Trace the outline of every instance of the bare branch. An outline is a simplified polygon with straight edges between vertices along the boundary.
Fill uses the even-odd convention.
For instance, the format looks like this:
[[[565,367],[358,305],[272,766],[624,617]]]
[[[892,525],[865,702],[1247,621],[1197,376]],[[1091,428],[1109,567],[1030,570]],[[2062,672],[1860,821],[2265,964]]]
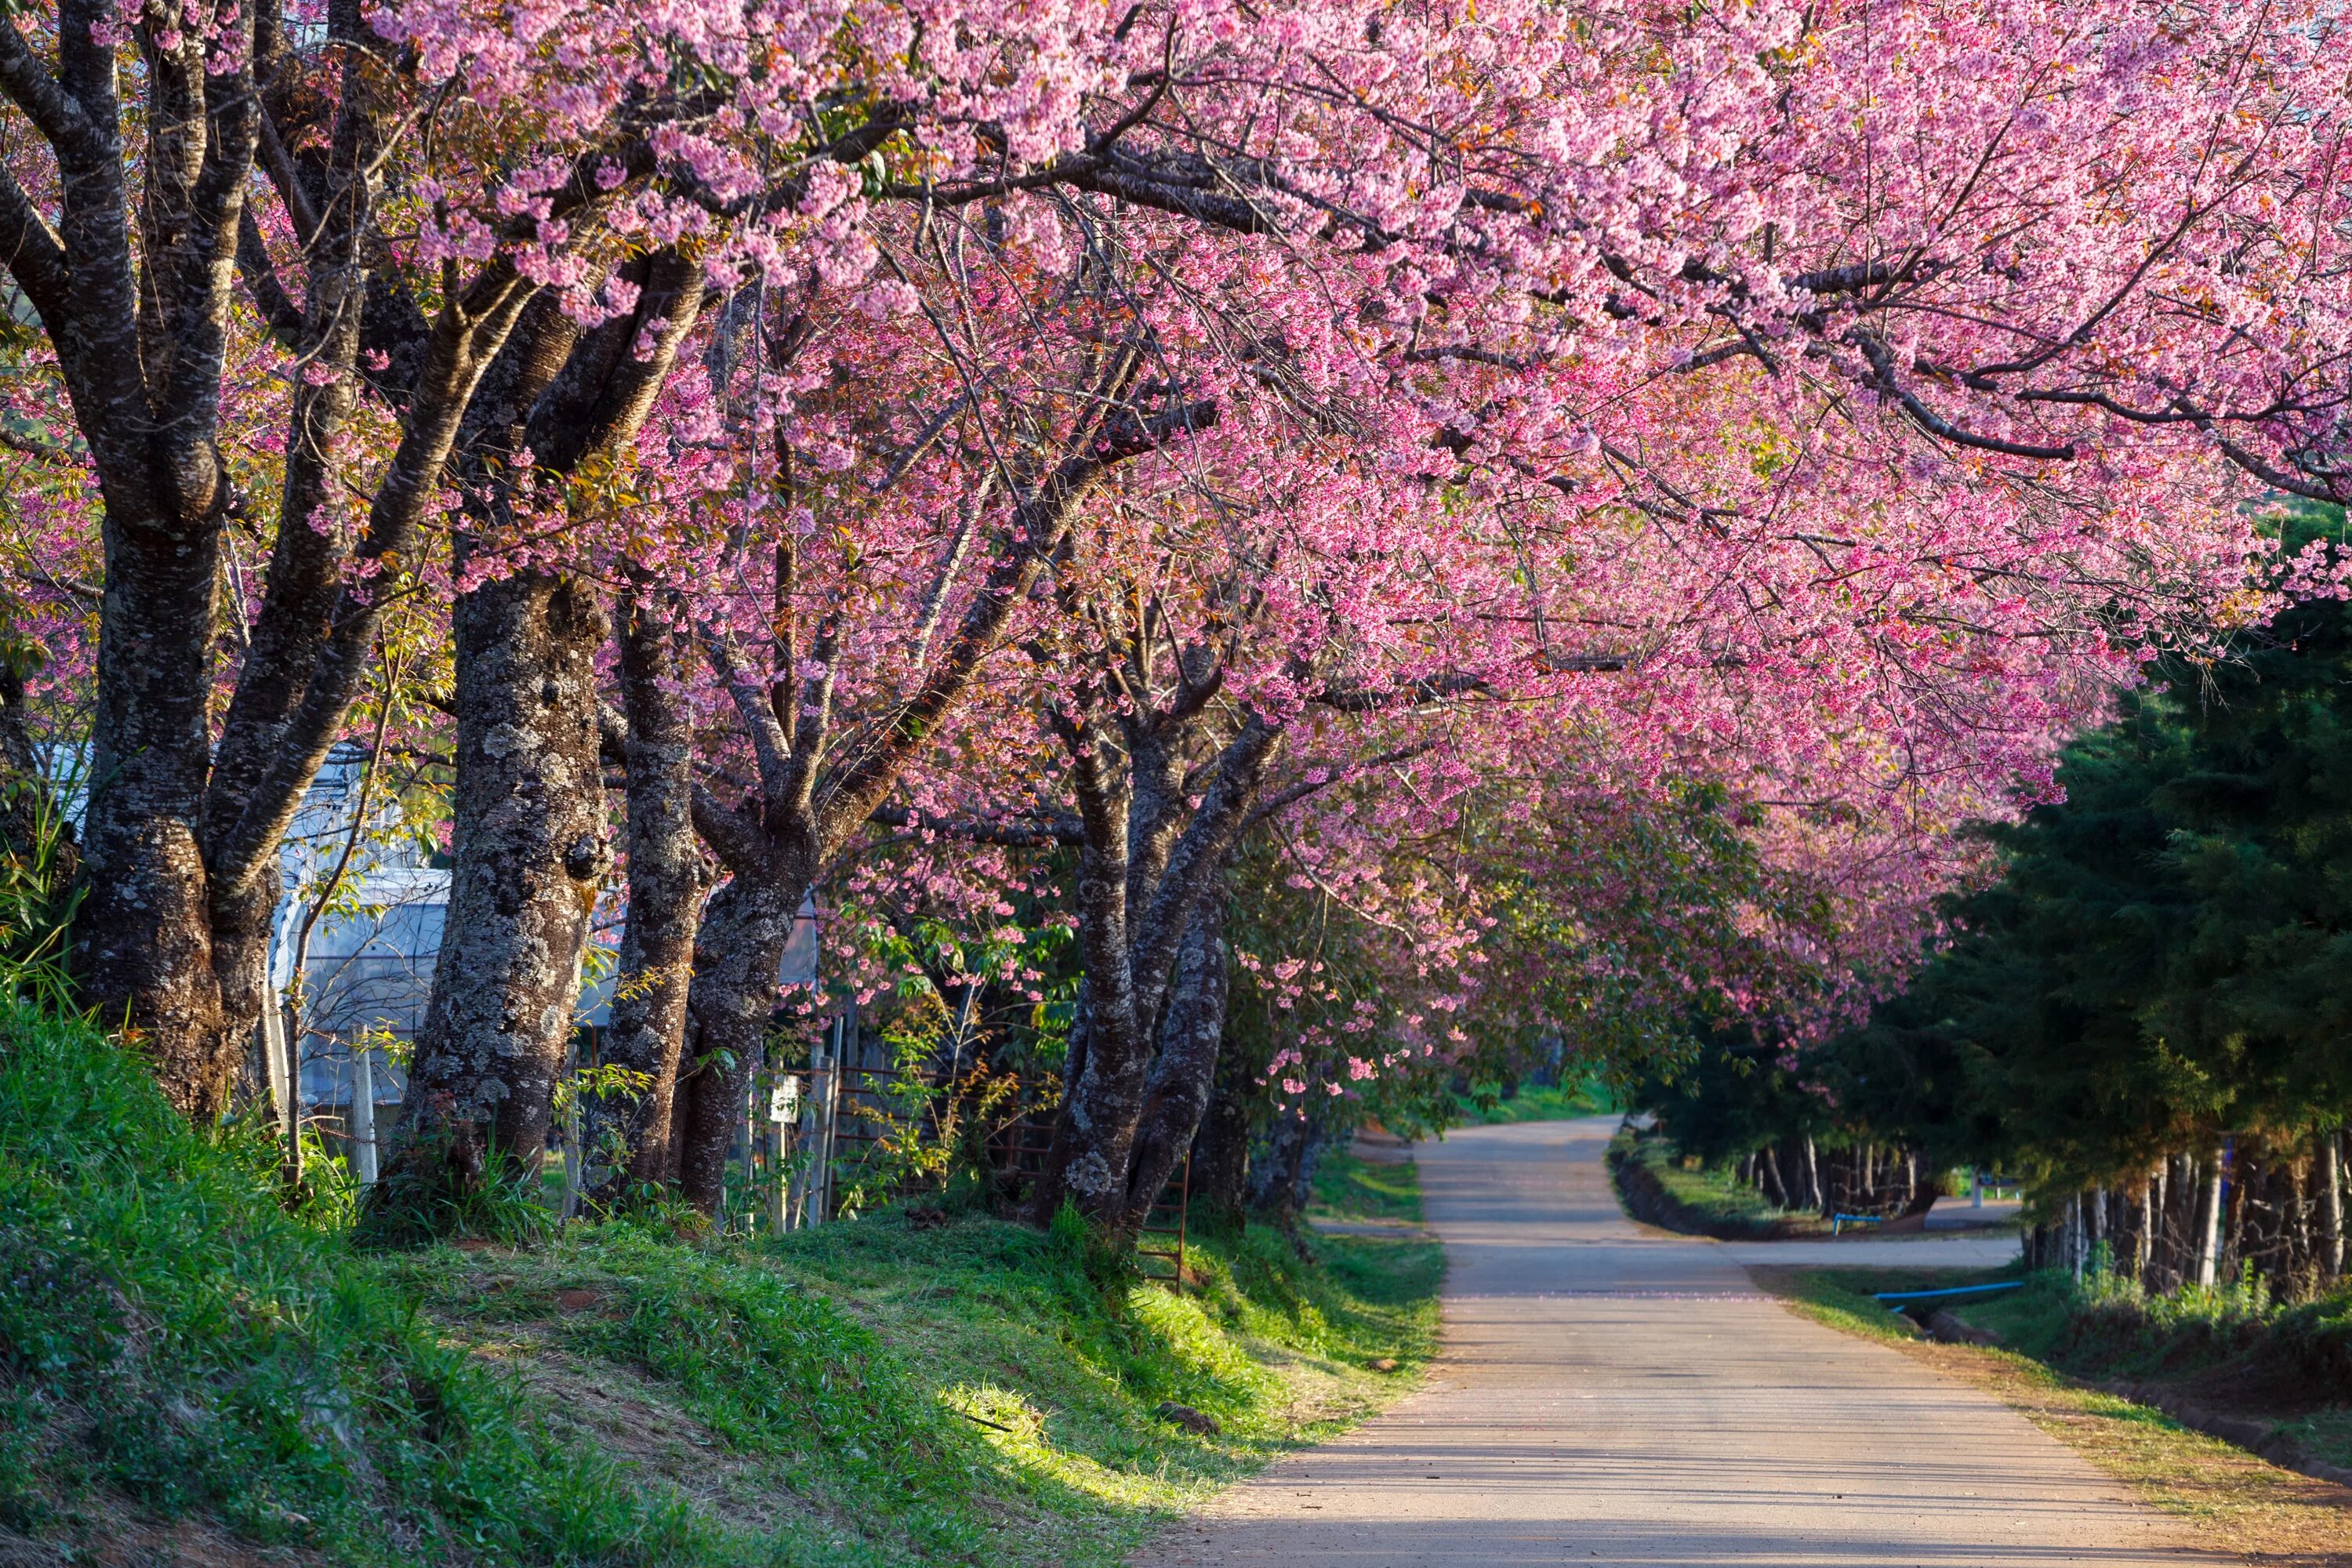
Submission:
[[[1875,387],[1896,400],[1924,431],[1955,445],[2028,459],[2066,461],[2076,457],[2076,449],[2071,443],[2056,446],[2016,442],[1966,431],[1935,413],[1898,381],[1891,351],[1884,342],[1868,331],[1848,332],[1843,340],[1860,350],[1874,370]]]

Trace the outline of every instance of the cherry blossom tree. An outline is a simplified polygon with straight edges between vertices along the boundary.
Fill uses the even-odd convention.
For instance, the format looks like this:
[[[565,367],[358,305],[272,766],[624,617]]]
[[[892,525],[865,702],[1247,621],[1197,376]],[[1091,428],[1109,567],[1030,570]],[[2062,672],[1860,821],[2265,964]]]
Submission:
[[[2343,36],[2316,3],[2182,10],[2134,0],[1862,0],[1733,9],[1510,0],[1408,14],[1361,0],[1154,9],[994,5],[952,17],[878,2],[561,10],[508,0],[408,0],[308,11],[52,0],[0,24],[0,252],[70,416],[40,458],[88,477],[79,520],[103,535],[82,966],[93,1002],[136,1025],[178,1102],[210,1113],[257,1015],[278,837],[346,721],[390,604],[453,600],[458,885],[415,1114],[468,1173],[496,1151],[534,1163],[590,901],[607,873],[595,662],[617,591],[646,636],[695,646],[728,693],[735,738],[707,759],[693,818],[726,868],[682,1013],[677,725],[625,700],[617,731],[669,836],[668,912],[638,962],[670,977],[633,1051],[740,1063],[769,1007],[781,925],[1015,648],[1064,663],[1051,701],[1101,884],[1130,888],[1117,820],[1215,863],[1240,806],[1161,815],[1134,725],[1183,719],[1180,758],[1237,746],[1234,788],[1255,798],[1298,714],[1463,701],[1604,708],[1626,748],[1745,736],[1770,753],[1754,776],[1811,777],[1843,747],[1913,792],[2029,773],[2090,687],[2235,603],[2253,539],[2233,505],[2254,486],[2343,500]],[[1214,605],[1288,583],[1239,548],[1196,571],[1172,655],[1104,615],[1115,577],[1083,549],[1136,489],[1270,521],[1320,464],[1366,555],[1333,547],[1195,727],[1186,661]],[[1088,938],[1090,1018],[1128,1032],[1105,1080],[1129,1084],[1200,893],[1189,870]],[[266,590],[222,646],[223,530],[259,516],[270,542]],[[237,432],[278,430],[274,500],[237,483]],[[1770,732],[1738,720],[1780,688],[1818,721]],[[720,1072],[686,1107],[708,1123],[739,1087]],[[1148,692],[1116,691],[1142,638]]]

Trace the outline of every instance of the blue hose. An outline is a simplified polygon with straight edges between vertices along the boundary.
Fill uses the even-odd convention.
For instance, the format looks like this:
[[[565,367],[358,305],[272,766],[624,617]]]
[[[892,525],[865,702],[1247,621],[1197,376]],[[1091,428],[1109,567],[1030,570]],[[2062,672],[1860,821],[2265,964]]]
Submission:
[[[2019,1280],[1937,1289],[1874,1293],[1873,1300],[1882,1301],[1920,1300],[2005,1290],[2021,1287],[2025,1281]]]

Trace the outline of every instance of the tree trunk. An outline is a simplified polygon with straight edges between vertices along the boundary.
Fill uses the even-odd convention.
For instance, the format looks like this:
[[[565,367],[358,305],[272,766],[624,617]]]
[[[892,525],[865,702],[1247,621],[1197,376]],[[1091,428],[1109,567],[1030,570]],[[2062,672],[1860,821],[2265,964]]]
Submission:
[[[2315,1294],[2318,1287],[2317,1244],[2315,1237],[2314,1213],[2315,1206],[2311,1190],[2313,1160],[2298,1154],[2287,1166],[2288,1206],[2283,1225],[2284,1245],[2282,1276],[2287,1282],[2291,1300],[2303,1300]]]
[[[594,1104],[588,1126],[588,1147],[608,1170],[595,1195],[609,1205],[631,1184],[662,1184],[669,1168],[674,1091],[679,1068],[703,888],[703,864],[692,818],[693,718],[681,694],[686,671],[677,626],[642,596],[624,604],[617,618],[627,784],[628,907],[604,1055],[604,1063],[647,1075],[647,1087],[620,1105]]]
[[[2331,1129],[2318,1139],[2318,1199],[2320,1226],[2319,1261],[2324,1277],[2332,1280],[2343,1275],[2345,1237],[2342,1155],[2342,1134]]]
[[[201,1125],[220,1116],[246,1037],[229,1027],[215,968],[206,872],[197,834],[210,760],[209,705],[221,515],[184,521],[133,512],[109,495],[103,531],[108,584],[100,610],[93,746],[82,848],[89,891],[76,921],[79,967],[89,1004],[102,1020],[128,1023],[172,1104]]]
[[[1319,1105],[1279,1112],[1269,1131],[1265,1161],[1254,1170],[1252,1207],[1285,1230],[1296,1234],[1301,1214],[1309,1198],[1316,1154],[1327,1131]]]
[[[400,1117],[394,1168],[385,1188],[418,1184],[437,1193],[478,1187],[500,1163],[527,1175],[540,1169],[577,1004],[581,962],[591,913],[609,862],[596,715],[595,655],[607,626],[587,588],[574,580],[533,573],[493,581],[459,598],[454,616],[457,680],[453,847],[455,867],[431,1001]]]
[[[1801,1144],[1798,1140],[1785,1139],[1776,1143],[1767,1144],[1761,1152],[1762,1157],[1769,1164],[1771,1185],[1780,1194],[1774,1199],[1776,1205],[1796,1211],[1817,1206],[1806,1201],[1802,1181]]]
[[[1244,1222],[1251,1137],[1251,1108],[1255,1075],[1240,1041],[1227,1029],[1220,1039],[1212,1096],[1195,1140],[1192,1173],[1192,1210],[1203,1224],[1237,1230]]]
[[[2197,1192],[2197,1204],[2192,1230],[2192,1263],[2194,1281],[2201,1288],[2211,1289],[2215,1285],[2219,1268],[2221,1228],[2221,1155],[2217,1152],[2208,1160]]]
[[[1033,1199],[1038,1223],[1049,1223],[1067,1195],[1101,1226],[1124,1229],[1129,1158],[1150,1062],[1129,948],[1128,788],[1089,723],[1072,752],[1084,832],[1076,874],[1076,900],[1082,973],[1080,1003],[1086,1020],[1083,1063],[1066,1086],[1049,1154]]]
[[[1130,1159],[1128,1195],[1128,1227],[1139,1230],[1193,1140],[1211,1095],[1223,1029],[1227,986],[1227,953],[1223,936],[1224,908],[1221,889],[1204,898],[1188,930],[1161,1030],[1160,1048],[1148,1081]]]
[[[401,1119],[394,1173],[378,1190],[398,1205],[410,1186],[461,1191],[484,1180],[495,1157],[531,1173],[541,1166],[578,998],[580,964],[595,900],[609,866],[594,659],[610,626],[582,581],[528,568],[461,595],[453,612],[457,729],[453,843],[456,864],[434,991]],[[702,268],[674,249],[635,258],[623,271],[641,287],[633,310],[583,334],[552,293],[539,296],[480,384],[458,447],[471,531],[460,538],[459,568],[472,552],[499,547],[517,485],[532,484],[549,500],[589,456],[625,458],[698,313]]]
[[[1034,1201],[1033,1216],[1045,1224],[1068,1194],[1104,1228],[1124,1230],[1128,1217],[1130,1165],[1152,1050],[1176,956],[1200,902],[1213,896],[1216,882],[1260,795],[1264,775],[1285,739],[1281,731],[1253,715],[1221,750],[1200,803],[1166,856],[1164,868],[1140,910],[1129,901],[1142,892],[1133,880],[1132,846],[1154,841],[1138,821],[1138,795],[1113,756],[1099,722],[1090,718],[1066,731],[1082,826],[1077,903],[1087,1026],[1085,1069],[1069,1086]]]
[[[1763,1194],[1775,1207],[1786,1210],[1793,1208],[1790,1194],[1782,1179],[1774,1148],[1769,1144],[1760,1151],[1760,1172]]]
[[[2232,1140],[2223,1159],[2221,1186],[2222,1239],[2218,1250],[2220,1274],[2224,1282],[2238,1278],[2247,1255],[2245,1243],[2251,1182],[2254,1173],[2253,1164]]]
[[[706,1215],[717,1215],[723,1201],[728,1155],[742,1113],[749,1083],[773,1012],[783,952],[807,876],[748,877],[739,872],[712,895],[705,910],[689,994],[691,1033],[672,1114],[680,1196]]]

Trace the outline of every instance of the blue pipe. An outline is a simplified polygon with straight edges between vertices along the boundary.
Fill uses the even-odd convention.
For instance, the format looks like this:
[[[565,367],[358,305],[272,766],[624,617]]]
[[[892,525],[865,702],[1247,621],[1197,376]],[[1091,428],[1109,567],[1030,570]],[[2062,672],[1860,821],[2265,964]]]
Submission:
[[[1881,1301],[1919,1300],[1997,1291],[2019,1288],[2025,1282],[2021,1280],[1926,1290],[1874,1293],[1872,1300]]]

